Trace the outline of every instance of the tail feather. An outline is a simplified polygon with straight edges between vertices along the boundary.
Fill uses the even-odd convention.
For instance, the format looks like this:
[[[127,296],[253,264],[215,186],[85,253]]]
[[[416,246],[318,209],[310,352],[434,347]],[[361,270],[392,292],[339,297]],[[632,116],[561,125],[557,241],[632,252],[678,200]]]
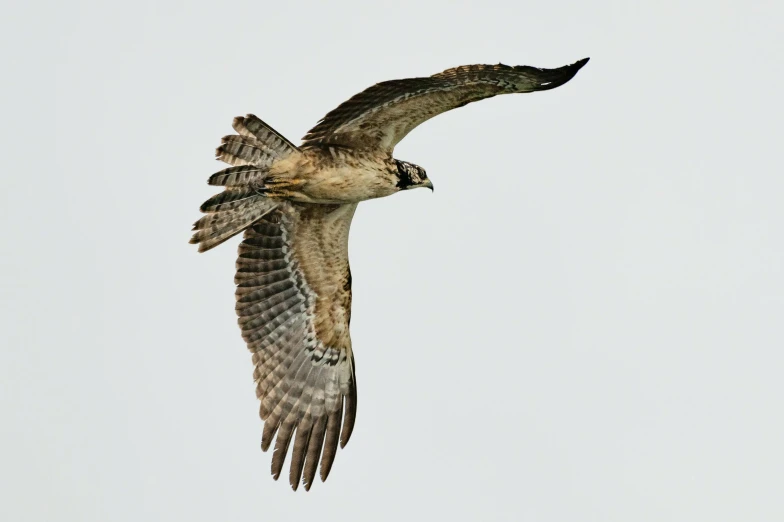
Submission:
[[[223,136],[221,145],[216,150],[216,158],[229,164],[235,166],[252,165],[260,167],[269,167],[275,160],[279,158],[276,151],[263,142],[253,137],[237,135]]]
[[[211,212],[194,223],[193,230],[195,231],[189,243],[200,245],[198,251],[202,252],[211,249],[243,231],[268,213],[276,208],[276,203],[262,196],[256,195],[245,199],[236,204],[232,209],[215,212]]]
[[[240,116],[234,118],[232,126],[240,135],[252,137],[268,145],[282,157],[290,153],[299,150],[296,146],[275,130],[256,116],[252,114],[248,114],[244,117]]]
[[[244,165],[240,166],[230,167],[214,174],[208,180],[208,185],[219,186],[224,186],[228,188],[243,186],[248,186],[262,181],[266,175],[267,169],[253,165]]]
[[[223,138],[221,146],[216,150],[216,158],[235,166],[252,165],[263,167],[268,167],[275,160],[285,157],[294,152],[298,151],[297,147],[267,124],[254,115],[249,114],[244,117],[239,116],[234,118],[232,125],[239,135],[230,135]]]
[[[299,150],[296,146],[254,115],[234,118],[233,125],[238,134],[225,136],[216,151],[216,157],[232,166],[214,174],[208,179],[208,184],[225,187],[224,191],[212,197],[202,204],[200,210],[207,214],[194,224],[194,233],[189,242],[199,245],[200,252],[211,249],[246,229],[281,204],[269,199],[264,183],[271,164]]]
[[[254,208],[260,206],[266,206],[268,201],[264,196],[256,195],[244,199],[233,202],[231,206],[228,210],[214,211],[208,213],[195,222],[193,226],[193,230],[199,230],[233,220],[236,215],[248,212]]]
[[[228,189],[213,196],[203,203],[200,208],[201,212],[208,213],[226,211],[236,208],[248,199],[261,196],[255,190],[248,188],[240,188],[238,189]]]

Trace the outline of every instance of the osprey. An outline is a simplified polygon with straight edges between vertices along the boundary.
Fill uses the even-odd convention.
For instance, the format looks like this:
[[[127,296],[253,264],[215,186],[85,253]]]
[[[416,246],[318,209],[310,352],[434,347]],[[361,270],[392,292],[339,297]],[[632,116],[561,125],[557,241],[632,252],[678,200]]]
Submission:
[[[200,207],[205,215],[195,223],[192,240],[202,253],[244,231],[236,265],[236,311],[244,340],[251,352],[261,417],[264,421],[261,447],[265,452],[275,439],[272,467],[273,478],[279,478],[290,443],[294,440],[288,481],[295,491],[302,477],[307,491],[313,483],[319,461],[321,480],[327,480],[339,444],[343,448],[352,434],[357,409],[357,383],[349,327],[351,312],[351,277],[347,251],[350,222],[359,202],[419,187],[434,188],[422,167],[392,158],[394,146],[419,124],[443,112],[495,95],[550,90],[569,81],[589,59],[554,69],[500,65],[465,65],[427,77],[394,80],[376,84],[339,105],[308,132],[299,148],[254,115],[234,118],[233,127],[237,134],[225,136],[216,152],[216,158],[232,166],[209,177],[208,184],[225,188]]]

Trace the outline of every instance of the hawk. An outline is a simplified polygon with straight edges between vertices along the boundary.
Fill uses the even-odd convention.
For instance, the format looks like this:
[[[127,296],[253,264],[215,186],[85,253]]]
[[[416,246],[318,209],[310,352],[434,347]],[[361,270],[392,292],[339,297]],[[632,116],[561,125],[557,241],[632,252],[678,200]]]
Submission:
[[[339,105],[309,131],[299,148],[253,114],[233,119],[235,134],[225,136],[216,151],[216,158],[232,166],[210,176],[209,185],[223,187],[223,191],[204,202],[200,209],[205,215],[194,224],[191,242],[197,244],[202,253],[244,231],[236,264],[236,311],[242,335],[252,355],[256,391],[264,424],[261,447],[265,452],[275,441],[271,473],[277,481],[292,443],[289,483],[295,491],[301,480],[309,491],[321,461],[320,478],[327,480],[339,446],[344,447],[352,434],[357,410],[357,380],[349,329],[351,314],[351,275],[347,251],[350,222],[359,202],[421,187],[434,188],[423,167],[393,158],[394,146],[418,125],[439,114],[499,94],[522,93],[553,89],[569,81],[587,62],[588,58],[554,69],[502,65],[465,65],[430,76],[380,82]]]

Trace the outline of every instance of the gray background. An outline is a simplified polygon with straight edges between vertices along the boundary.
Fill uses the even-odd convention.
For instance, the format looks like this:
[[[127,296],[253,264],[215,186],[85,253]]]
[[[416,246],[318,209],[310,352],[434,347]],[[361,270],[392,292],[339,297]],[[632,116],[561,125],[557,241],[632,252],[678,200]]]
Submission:
[[[287,3],[286,2],[79,2],[15,5],[2,22],[4,74],[1,276],[0,519],[91,521],[424,520],[783,521],[784,228],[782,142],[781,2],[490,2]],[[270,454],[262,454],[250,359],[235,323],[232,277],[237,239],[203,256],[187,243],[200,203],[213,193],[205,179],[220,168],[212,153],[234,116],[253,111],[294,141],[335,105],[376,81],[435,73],[460,64],[499,62],[555,67],[586,56],[593,58],[571,83],[548,93],[499,97],[447,113],[419,127],[396,149],[396,157],[425,166],[437,191],[416,191],[360,205],[352,228],[350,250],[354,280],[353,338],[358,365],[359,415],[352,442],[337,457],[330,480],[305,495],[269,478]]]

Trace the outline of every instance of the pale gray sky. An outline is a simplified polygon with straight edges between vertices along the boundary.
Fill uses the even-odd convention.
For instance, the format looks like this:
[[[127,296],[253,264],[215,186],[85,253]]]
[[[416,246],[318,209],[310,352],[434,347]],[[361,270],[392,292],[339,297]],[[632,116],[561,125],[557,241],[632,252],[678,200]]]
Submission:
[[[0,247],[0,414],[0,519],[9,521],[506,520],[555,521],[771,521],[784,519],[784,352],[784,208],[781,2],[445,2],[140,2],[17,3],[1,23],[4,54],[2,240]],[[234,116],[254,112],[294,141],[342,100],[380,80],[432,74],[459,64],[500,63],[556,67],[589,55],[593,59],[569,84],[550,92],[494,98],[439,116],[407,136],[395,156],[425,166],[437,191],[417,191],[359,205],[350,240],[354,290],[352,333],[358,368],[359,412],[353,439],[337,457],[330,479],[298,494],[269,477],[270,455],[262,453],[250,358],[235,323],[232,279],[238,238],[202,256],[187,241],[201,202],[213,192],[205,179],[220,168],[212,153]]]

